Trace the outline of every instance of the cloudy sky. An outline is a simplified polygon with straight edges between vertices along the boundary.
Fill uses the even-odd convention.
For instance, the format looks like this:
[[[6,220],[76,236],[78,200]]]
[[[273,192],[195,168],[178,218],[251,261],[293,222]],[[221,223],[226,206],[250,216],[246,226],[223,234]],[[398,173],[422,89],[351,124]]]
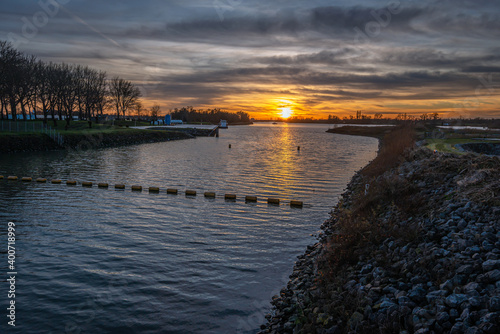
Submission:
[[[275,117],[282,108],[291,108],[295,115],[320,118],[330,115],[346,116],[360,110],[367,114],[381,113],[388,116],[406,112],[417,114],[439,112],[442,116],[471,117],[500,117],[500,0],[403,0],[399,1],[357,0],[285,0],[110,0],[106,1],[82,0],[1,0],[0,5],[0,39],[10,41],[22,52],[33,54],[46,61],[85,64],[132,81],[141,88],[145,105],[159,103],[163,110],[190,105],[199,108],[217,107],[232,111],[248,111],[255,117]]]

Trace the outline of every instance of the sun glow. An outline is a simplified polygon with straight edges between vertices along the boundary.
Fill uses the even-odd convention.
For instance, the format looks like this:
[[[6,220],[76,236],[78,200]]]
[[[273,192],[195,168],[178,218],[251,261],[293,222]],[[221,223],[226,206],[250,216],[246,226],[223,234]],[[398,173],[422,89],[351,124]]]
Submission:
[[[285,118],[289,118],[293,113],[292,109],[288,107],[284,107],[280,108],[281,110],[281,117],[287,119]]]

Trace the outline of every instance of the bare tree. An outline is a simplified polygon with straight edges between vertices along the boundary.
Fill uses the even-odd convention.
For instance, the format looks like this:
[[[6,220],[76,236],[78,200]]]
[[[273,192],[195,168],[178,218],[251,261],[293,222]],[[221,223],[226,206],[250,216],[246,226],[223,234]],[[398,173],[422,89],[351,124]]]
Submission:
[[[125,117],[126,112],[135,105],[137,101],[140,96],[140,90],[136,87],[129,81],[116,77],[111,79],[109,87],[110,95],[113,104],[116,109],[117,115],[118,120],[121,114]]]
[[[5,75],[8,69],[9,64],[7,56],[10,46],[5,41],[0,41],[0,73],[3,73],[0,77],[0,103],[1,107],[0,114],[0,119],[4,120],[4,110],[7,118],[8,111],[7,109],[8,101],[8,81]]]
[[[9,104],[13,121],[17,119],[17,107],[20,103],[24,115],[25,113],[26,99],[31,93],[31,86],[29,83],[29,78],[31,70],[30,66],[35,63],[35,58],[31,56],[25,56],[13,48],[12,45],[6,42],[0,42],[0,59],[1,79],[2,101],[3,101]]]
[[[94,116],[97,122],[97,120],[100,112],[101,114],[106,105],[107,90],[106,85],[106,73],[88,68],[84,68],[83,96],[84,104],[85,116],[89,123],[89,127],[92,127],[92,119]]]
[[[97,122],[100,116],[108,105],[110,98],[106,73],[83,66],[77,65],[46,63],[39,61],[33,56],[26,56],[14,49],[10,43],[0,41],[0,116],[1,120],[11,112],[13,120],[17,120],[17,112],[20,107],[25,119],[27,111],[35,110],[41,110],[44,116],[44,123],[47,123],[47,115],[50,111],[55,126],[57,126],[56,113],[61,121],[65,116],[67,128],[70,124],[74,112],[78,110],[80,119],[86,118],[91,128],[94,117]],[[114,78],[111,86],[115,88],[114,93],[117,111],[125,115],[126,111],[135,104],[140,94],[139,90],[129,82],[118,78]]]
[[[107,76],[106,72],[99,72],[96,82],[95,91],[95,103],[96,111],[98,115],[96,115],[96,123],[99,123],[99,114],[102,118],[105,109],[109,106],[110,102],[109,96],[109,92],[107,82]]]
[[[134,107],[134,108],[136,112],[137,117],[140,119],[141,116],[143,111],[143,106],[141,102],[142,101],[137,101]]]
[[[46,79],[48,83],[47,96],[48,106],[48,110],[50,111],[52,119],[54,126],[57,126],[57,122],[55,116],[55,111],[59,104],[58,101],[59,94],[58,90],[59,84],[58,72],[58,68],[57,64],[50,63],[46,65]]]
[[[161,107],[158,105],[153,105],[150,110],[151,117],[156,121],[160,112],[161,112]]]

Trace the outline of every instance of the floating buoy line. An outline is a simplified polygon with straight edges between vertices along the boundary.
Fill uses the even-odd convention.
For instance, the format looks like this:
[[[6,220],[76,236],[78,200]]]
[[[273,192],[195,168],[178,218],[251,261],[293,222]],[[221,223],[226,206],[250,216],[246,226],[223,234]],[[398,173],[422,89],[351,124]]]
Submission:
[[[178,195],[183,193],[187,197],[195,197],[198,195],[196,190],[186,190],[182,191],[175,188],[170,188],[162,189],[159,187],[143,187],[139,185],[131,185],[129,188],[132,192],[142,192],[146,190],[150,193],[156,194],[165,193],[171,195]],[[43,178],[22,177],[20,180],[26,183],[35,181],[37,183],[63,184],[63,181],[59,179],[54,179],[50,180]],[[68,180],[64,183],[69,186],[76,186],[80,185],[86,188],[91,188],[94,186],[93,182],[83,181],[82,183],[75,180]],[[235,194],[227,193],[220,197],[227,201],[237,201],[240,197]],[[274,198],[270,197],[266,199],[267,204],[276,206],[280,206],[283,202],[278,198]],[[255,203],[259,202],[259,198],[256,196],[246,196],[241,197],[247,203]],[[290,207],[298,208],[302,208],[304,205],[302,201],[292,200],[288,202]],[[213,199],[217,198],[217,193],[208,191],[203,194],[204,197]],[[104,189],[109,189],[111,186],[107,183],[97,183],[97,188]],[[128,189],[125,184],[115,184],[113,189],[120,190]],[[19,181],[18,176],[8,176],[6,181]],[[6,178],[2,175],[0,175],[0,181]]]

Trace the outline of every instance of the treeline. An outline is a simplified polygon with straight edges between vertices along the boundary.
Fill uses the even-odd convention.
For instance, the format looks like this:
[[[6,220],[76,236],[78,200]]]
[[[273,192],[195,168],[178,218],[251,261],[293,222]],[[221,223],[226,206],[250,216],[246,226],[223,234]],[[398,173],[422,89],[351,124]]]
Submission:
[[[43,113],[45,124],[50,113],[55,126],[57,121],[54,116],[58,115],[60,119],[65,119],[68,126],[74,115],[81,120],[87,119],[91,128],[93,118],[97,122],[106,109],[114,110],[118,116],[123,115],[137,103],[140,96],[140,90],[129,81],[116,77],[108,79],[106,72],[97,70],[81,65],[46,63],[33,56],[24,54],[14,49],[10,43],[0,41],[0,119],[8,118],[8,114],[12,115],[12,120],[17,120],[17,115],[22,114],[23,119],[27,119],[27,114],[33,111]]]
[[[236,113],[227,112],[217,108],[213,109],[205,110],[195,110],[193,107],[189,106],[188,107],[176,108],[174,110],[170,110],[170,114],[172,117],[172,119],[181,120],[186,123],[192,123],[207,122],[215,124],[222,120],[226,120],[230,123],[250,123],[250,117],[248,113],[240,111]]]

